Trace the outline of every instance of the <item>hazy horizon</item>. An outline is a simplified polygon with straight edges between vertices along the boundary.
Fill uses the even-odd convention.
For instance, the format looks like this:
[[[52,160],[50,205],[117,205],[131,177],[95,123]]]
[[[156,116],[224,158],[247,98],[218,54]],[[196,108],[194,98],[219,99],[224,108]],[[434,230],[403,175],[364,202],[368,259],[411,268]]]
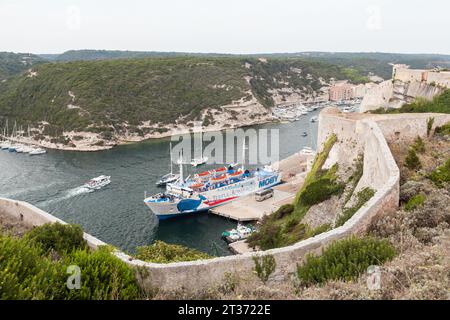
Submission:
[[[50,0],[35,1],[19,0],[0,0],[0,51],[42,54],[58,54],[71,50],[109,50],[233,54],[256,54],[312,52],[393,53],[416,54],[450,54],[450,43],[446,40],[450,24],[447,14],[450,10],[450,4],[437,0],[422,1],[418,0],[362,0],[358,1],[344,0],[318,0],[311,2],[262,0],[241,2],[233,0],[224,3],[204,0],[184,1],[180,0],[150,1],[137,0],[130,2],[111,0],[88,1]]]

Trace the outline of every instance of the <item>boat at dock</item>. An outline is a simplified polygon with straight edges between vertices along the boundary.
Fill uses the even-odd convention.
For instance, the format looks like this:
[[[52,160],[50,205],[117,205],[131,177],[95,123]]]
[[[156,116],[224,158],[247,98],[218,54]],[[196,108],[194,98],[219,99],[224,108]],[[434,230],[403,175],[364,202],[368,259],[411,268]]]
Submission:
[[[31,151],[29,151],[29,155],[31,156],[45,154],[47,151],[45,149],[41,148],[31,148]]]
[[[174,174],[173,171],[172,149],[172,144],[170,142],[170,147],[169,151],[170,155],[170,173],[167,174],[161,177],[159,181],[155,184],[158,186],[163,187],[161,186],[165,186],[169,183],[172,183],[177,181],[179,178],[180,177],[179,174]]]
[[[254,170],[245,169],[243,165],[240,167],[220,167],[190,176],[185,180],[183,176],[183,167],[182,156],[180,156],[179,164],[180,178],[176,183],[167,183],[165,192],[159,193],[145,198],[143,203],[160,219],[164,219],[176,217],[181,215],[205,211],[223,205],[241,197],[254,193],[260,190],[273,187],[281,182],[281,175],[270,167],[258,168]]]
[[[222,238],[228,243],[232,243],[238,241],[247,239],[252,233],[256,231],[256,229],[252,226],[251,225],[247,226],[244,225],[239,223],[235,229],[233,229],[227,230],[222,233]]]

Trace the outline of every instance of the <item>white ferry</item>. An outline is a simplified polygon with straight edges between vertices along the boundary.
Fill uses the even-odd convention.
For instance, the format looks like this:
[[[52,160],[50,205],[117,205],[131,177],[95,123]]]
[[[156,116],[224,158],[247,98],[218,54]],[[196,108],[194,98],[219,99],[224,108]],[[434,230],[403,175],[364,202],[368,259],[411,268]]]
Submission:
[[[228,167],[221,167],[214,170],[202,172],[184,180],[183,175],[183,163],[179,160],[180,170],[180,179],[175,183],[171,183],[167,184],[165,192],[161,193],[145,198],[144,202],[159,219],[165,219],[175,217],[186,214],[206,211],[210,209],[230,202],[240,197],[255,193],[260,190],[273,187],[281,182],[281,175],[270,167],[266,167],[250,171],[243,167],[237,168],[231,165]]]

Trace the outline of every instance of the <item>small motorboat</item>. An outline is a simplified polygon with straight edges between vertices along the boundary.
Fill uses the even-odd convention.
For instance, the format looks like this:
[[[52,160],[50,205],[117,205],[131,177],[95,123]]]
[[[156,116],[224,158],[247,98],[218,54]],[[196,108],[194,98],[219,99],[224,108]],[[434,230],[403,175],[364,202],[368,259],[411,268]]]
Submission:
[[[318,121],[318,117],[316,116],[315,116],[311,118],[310,121],[310,122],[314,123]]]
[[[203,164],[207,163],[208,159],[208,157],[204,156],[203,153],[203,148],[201,151],[201,154],[199,158],[195,158],[191,160],[190,164],[194,167],[196,167]]]
[[[312,155],[316,153],[312,150],[312,148],[305,146],[307,147],[305,147],[299,152],[302,154],[308,155]]]
[[[164,186],[170,183],[176,182],[179,178],[180,177],[179,174],[168,173],[162,177],[161,178],[156,184],[158,185],[156,186]]]
[[[222,233],[222,237],[227,243],[231,243],[242,240],[247,239],[252,233],[256,231],[254,227],[252,226],[246,226],[242,224],[238,224],[237,228],[235,229],[227,230]]]
[[[304,137],[308,136],[307,132],[303,132],[302,135]]]
[[[98,190],[111,183],[110,176],[101,175],[101,176],[94,178],[88,181],[83,187],[93,190]]]
[[[29,150],[29,155],[31,156],[45,154],[47,151],[45,149],[41,148],[35,148],[30,151]]]

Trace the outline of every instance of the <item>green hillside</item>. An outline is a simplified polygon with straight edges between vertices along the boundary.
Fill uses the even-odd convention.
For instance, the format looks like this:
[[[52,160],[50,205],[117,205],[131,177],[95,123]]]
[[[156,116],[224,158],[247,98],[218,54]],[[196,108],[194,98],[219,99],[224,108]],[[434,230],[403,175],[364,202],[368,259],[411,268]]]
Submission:
[[[58,55],[40,55],[43,59],[51,61],[81,61],[138,58],[151,57],[157,57],[161,58],[185,56],[210,58],[215,57],[254,58],[264,57],[272,59],[288,59],[292,58],[329,63],[358,70],[361,74],[366,75],[370,72],[386,79],[390,79],[392,75],[392,68],[391,63],[396,63],[407,64],[414,68],[432,68],[436,66],[440,66],[446,68],[450,68],[450,55],[430,54],[408,54],[375,52],[371,53],[361,52],[309,52],[287,53],[265,53],[245,55],[246,56],[239,55],[212,53],[194,53],[172,52],[142,51],[97,50],[70,50]]]
[[[32,54],[15,53],[7,52],[0,52],[0,81],[29,69],[35,65],[44,62],[44,59]]]
[[[331,77],[338,79],[351,78],[354,82],[366,81],[357,71],[325,63],[305,61],[301,59],[269,59],[268,63],[251,58],[220,58],[176,57],[174,58],[149,58],[120,60],[86,61],[41,64],[32,69],[37,74],[32,77],[23,74],[0,84],[0,116],[26,124],[47,121],[57,130],[84,130],[90,126],[100,127],[113,126],[119,132],[125,122],[134,127],[144,121],[172,123],[181,116],[185,117],[184,121],[198,119],[202,109],[222,106],[242,97],[250,98],[249,91],[266,107],[273,106],[273,100],[268,90],[283,87],[288,83],[290,87],[299,88],[306,93],[321,88],[319,77],[327,80]]]

